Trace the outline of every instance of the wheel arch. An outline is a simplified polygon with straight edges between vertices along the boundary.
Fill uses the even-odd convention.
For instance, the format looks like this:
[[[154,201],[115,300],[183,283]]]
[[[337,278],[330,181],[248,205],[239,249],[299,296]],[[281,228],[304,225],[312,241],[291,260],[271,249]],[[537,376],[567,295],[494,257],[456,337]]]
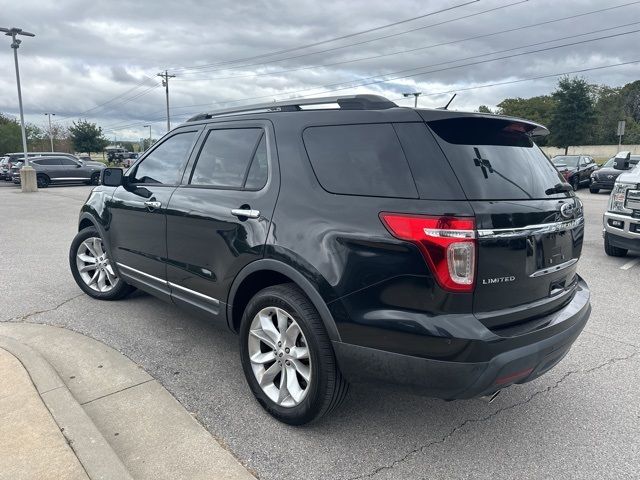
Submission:
[[[324,300],[318,291],[308,279],[294,268],[283,262],[272,259],[261,259],[251,263],[238,273],[230,288],[227,301],[227,320],[229,328],[234,332],[238,332],[240,322],[245,306],[257,291],[272,285],[291,282],[295,284],[302,290],[312,303],[318,312],[331,341],[340,341],[340,336],[335,321]]]

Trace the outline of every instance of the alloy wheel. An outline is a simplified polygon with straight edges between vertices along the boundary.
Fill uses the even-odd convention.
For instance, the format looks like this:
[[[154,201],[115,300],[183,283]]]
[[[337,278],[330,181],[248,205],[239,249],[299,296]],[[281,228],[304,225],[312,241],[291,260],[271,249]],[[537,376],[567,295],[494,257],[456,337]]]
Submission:
[[[105,293],[110,291],[118,284],[119,280],[103,247],[102,239],[98,237],[90,237],[83,241],[78,248],[76,255],[76,265],[81,278],[88,287],[98,292]]]
[[[273,402],[282,407],[293,407],[301,403],[308,393],[313,372],[307,341],[300,327],[293,317],[284,310],[276,307],[268,307],[259,311],[253,319],[250,327],[248,339],[248,351],[253,373],[262,390]]]

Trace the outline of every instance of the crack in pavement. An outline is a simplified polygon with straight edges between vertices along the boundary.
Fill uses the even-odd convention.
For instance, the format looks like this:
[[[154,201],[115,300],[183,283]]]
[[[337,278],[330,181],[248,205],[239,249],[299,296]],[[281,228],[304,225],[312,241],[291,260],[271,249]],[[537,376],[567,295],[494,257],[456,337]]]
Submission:
[[[76,295],[65,300],[54,307],[47,309],[42,310],[38,310],[21,315],[16,316],[5,320],[1,320],[0,322],[23,322],[32,317],[40,314],[47,313],[54,311],[58,309],[77,298],[84,295],[84,292]]]
[[[619,362],[629,360],[638,355],[640,351],[636,351],[624,357],[614,357],[603,363],[591,368],[584,370],[571,370],[566,373],[552,385],[542,390],[535,392],[524,401],[502,408],[490,414],[480,418],[465,420],[453,428],[441,438],[415,448],[407,453],[402,457],[393,461],[389,464],[378,467],[370,473],[347,478],[347,480],[359,480],[367,478],[372,478],[383,471],[391,470],[407,460],[412,456],[419,453],[423,453],[428,449],[436,445],[444,443],[455,434],[466,426],[473,423],[480,423],[488,421],[502,413],[511,410],[529,403],[538,396],[557,388],[568,378],[576,374],[588,374],[605,367]]]

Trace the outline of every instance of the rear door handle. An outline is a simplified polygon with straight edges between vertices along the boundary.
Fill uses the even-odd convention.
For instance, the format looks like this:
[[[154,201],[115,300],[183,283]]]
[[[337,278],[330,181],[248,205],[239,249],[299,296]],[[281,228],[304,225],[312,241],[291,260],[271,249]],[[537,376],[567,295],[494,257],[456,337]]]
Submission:
[[[237,217],[243,217],[255,219],[259,218],[260,214],[261,213],[257,210],[249,209],[231,209],[231,214]]]
[[[152,209],[157,209],[161,207],[161,202],[157,201],[145,201],[144,204],[147,208]]]

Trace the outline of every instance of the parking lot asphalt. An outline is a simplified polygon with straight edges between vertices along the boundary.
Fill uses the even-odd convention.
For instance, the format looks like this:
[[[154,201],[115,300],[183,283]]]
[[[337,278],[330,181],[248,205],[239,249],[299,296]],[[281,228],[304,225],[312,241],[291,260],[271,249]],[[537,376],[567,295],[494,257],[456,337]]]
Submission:
[[[327,419],[307,427],[288,427],[267,416],[254,400],[246,384],[239,361],[237,336],[140,292],[121,302],[100,302],[89,298],[75,285],[67,264],[68,247],[76,231],[78,211],[91,187],[52,187],[34,194],[21,194],[18,189],[0,180],[0,320],[45,323],[79,331],[121,351],[157,379],[228,449],[262,479],[307,479],[572,478],[640,478],[640,257],[611,258],[604,255],[600,221],[609,195],[578,192],[585,205],[586,234],[579,272],[591,287],[593,312],[586,328],[567,357],[555,369],[535,381],[506,389],[491,405],[479,400],[447,402],[417,396],[376,385],[353,385],[344,406]]]

